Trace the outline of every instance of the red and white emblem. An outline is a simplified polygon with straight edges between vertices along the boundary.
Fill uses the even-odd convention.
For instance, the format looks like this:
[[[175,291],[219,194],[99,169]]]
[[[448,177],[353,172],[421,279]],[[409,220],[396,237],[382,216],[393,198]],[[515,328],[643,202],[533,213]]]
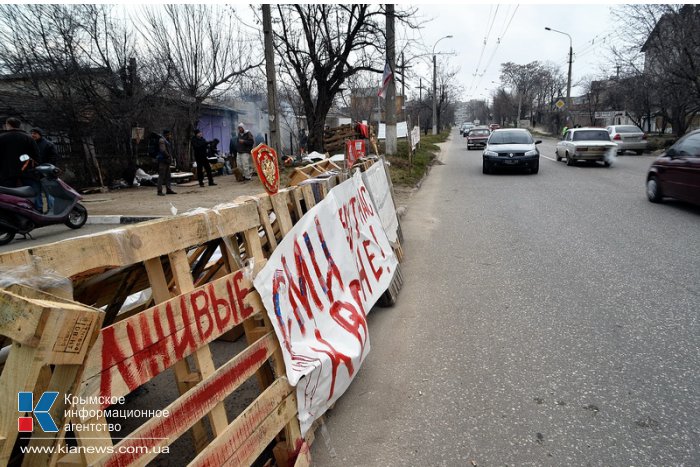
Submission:
[[[252,156],[259,178],[268,194],[272,195],[277,193],[279,189],[279,165],[277,155],[274,149],[262,143],[251,151]]]

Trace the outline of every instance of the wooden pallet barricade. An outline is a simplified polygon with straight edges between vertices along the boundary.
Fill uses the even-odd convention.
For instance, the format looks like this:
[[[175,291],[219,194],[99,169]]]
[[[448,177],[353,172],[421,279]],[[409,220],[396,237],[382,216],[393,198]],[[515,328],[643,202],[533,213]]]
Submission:
[[[0,255],[0,265],[8,267],[32,264],[39,270],[50,270],[72,280],[75,301],[57,299],[61,307],[97,317],[91,334],[85,338],[92,348],[71,364],[73,373],[62,373],[58,364],[46,381],[74,379],[60,388],[78,397],[65,421],[91,427],[88,431],[60,432],[53,443],[116,449],[112,454],[80,452],[41,458],[52,465],[145,465],[156,458],[158,450],[189,431],[194,447],[191,465],[248,465],[271,445],[278,465],[309,465],[309,446],[314,432],[301,439],[294,391],[287,382],[280,348],[257,292],[253,289],[252,278],[298,220],[330,191],[336,179],[324,179],[281,190],[278,194],[239,198],[230,204],[98,234]],[[105,431],[106,418],[96,413],[109,407],[94,403],[93,397],[120,398],[168,370],[173,372],[180,396],[164,408],[172,415],[152,418],[123,438]],[[219,367],[215,367],[209,344],[242,327],[248,346]],[[261,394],[230,422],[223,404],[253,374]],[[15,443],[8,435],[17,413],[0,414],[0,444],[4,452]],[[139,304],[126,306],[126,300],[137,293],[146,297]],[[14,385],[30,386],[32,379],[21,376]],[[25,458],[24,465],[38,465],[35,458]],[[4,401],[2,409],[15,407],[17,402]],[[9,289],[0,298],[14,295]],[[32,290],[26,294],[42,294]]]

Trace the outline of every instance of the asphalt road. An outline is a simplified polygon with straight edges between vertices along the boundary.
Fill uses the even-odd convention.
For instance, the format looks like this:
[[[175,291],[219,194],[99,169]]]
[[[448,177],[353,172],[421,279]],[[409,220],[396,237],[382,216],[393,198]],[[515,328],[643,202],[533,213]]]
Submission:
[[[493,465],[700,465],[700,237],[700,209],[676,201],[657,205],[645,200],[644,178],[653,156],[620,156],[612,168],[594,165],[571,167],[554,161],[554,140],[541,144],[542,155],[539,174],[481,174],[481,151],[469,151],[456,130],[440,156],[445,164],[436,166],[412,201],[402,222],[405,239],[404,287],[394,309],[374,309],[369,316],[371,351],[352,386],[329,414],[312,448],[316,466]]]
[[[0,253],[3,253],[20,249],[36,247],[44,244],[56,242],[80,236],[89,235],[112,229],[121,227],[120,225],[111,224],[84,225],[81,229],[73,230],[61,224],[39,228],[31,232],[33,239],[26,238],[18,234],[13,241],[6,245],[0,246]]]

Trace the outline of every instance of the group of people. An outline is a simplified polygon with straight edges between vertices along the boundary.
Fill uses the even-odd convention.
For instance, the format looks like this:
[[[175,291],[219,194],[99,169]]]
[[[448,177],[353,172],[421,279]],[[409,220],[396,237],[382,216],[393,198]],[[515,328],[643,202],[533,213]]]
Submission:
[[[21,129],[21,121],[17,118],[11,117],[6,119],[4,126],[5,132],[0,135],[0,186],[12,187],[31,186],[36,194],[34,201],[37,211],[44,212],[44,207],[40,180],[33,169],[38,165],[47,163],[56,164],[58,160],[58,156],[55,145],[44,137],[43,131],[39,128],[32,128],[29,133]],[[47,209],[50,213],[53,206],[53,197],[46,193]],[[30,158],[26,161],[21,161],[19,156],[26,155]]]
[[[208,141],[204,138],[202,129],[195,129],[191,144],[197,168],[197,176],[200,187],[204,187],[204,175],[206,171],[209,186],[216,186],[208,158],[217,156],[219,139]],[[244,123],[238,123],[237,133],[231,140],[229,151],[234,158],[236,166],[240,171],[240,181],[244,182],[251,180],[251,152],[255,144],[255,140],[251,132],[245,129]],[[162,196],[177,193],[171,189],[171,176],[170,169],[173,158],[172,139],[172,131],[165,129],[158,143],[158,153],[156,157],[158,168],[157,195]],[[166,191],[162,192],[165,184]]]

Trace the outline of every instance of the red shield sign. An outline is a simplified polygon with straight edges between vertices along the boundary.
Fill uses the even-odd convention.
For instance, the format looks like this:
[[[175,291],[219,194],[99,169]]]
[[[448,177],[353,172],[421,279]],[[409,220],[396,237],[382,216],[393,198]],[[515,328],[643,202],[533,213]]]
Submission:
[[[276,194],[279,189],[279,168],[277,155],[273,148],[261,143],[251,151],[252,156],[258,176],[268,194]]]

